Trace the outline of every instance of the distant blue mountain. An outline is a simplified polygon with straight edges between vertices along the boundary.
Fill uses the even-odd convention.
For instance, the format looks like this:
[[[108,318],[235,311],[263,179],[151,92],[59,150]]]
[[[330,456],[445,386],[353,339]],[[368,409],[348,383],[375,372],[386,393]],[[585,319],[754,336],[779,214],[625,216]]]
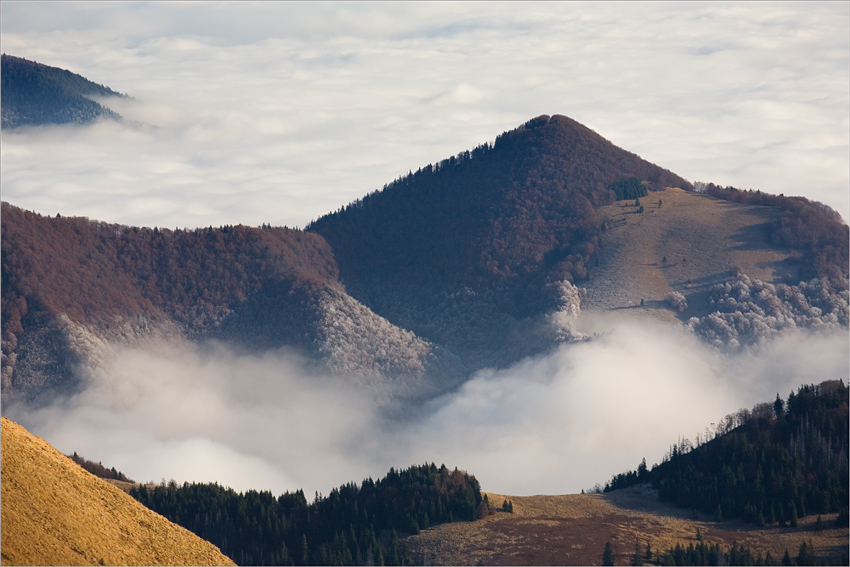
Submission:
[[[75,73],[21,58],[3,54],[0,75],[2,83],[2,129],[31,125],[87,123],[99,118],[121,119],[120,115],[92,99],[94,97],[127,97],[102,85],[94,83]]]

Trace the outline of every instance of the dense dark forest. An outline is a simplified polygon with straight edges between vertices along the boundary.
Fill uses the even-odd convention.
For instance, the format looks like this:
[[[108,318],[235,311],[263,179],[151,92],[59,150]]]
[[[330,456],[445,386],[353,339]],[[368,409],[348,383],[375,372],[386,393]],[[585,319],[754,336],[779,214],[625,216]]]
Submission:
[[[121,118],[118,114],[94,101],[91,97],[121,97],[125,96],[107,87],[97,84],[69,71],[41,64],[21,58],[3,54],[1,59],[0,74],[2,85],[2,128],[11,128],[28,125],[79,123],[89,122],[100,117],[116,119]]]
[[[842,220],[839,214],[824,204],[801,197],[787,197],[783,195],[772,195],[756,190],[741,190],[730,186],[725,188],[709,183],[698,187],[701,191],[715,197],[737,203],[777,207],[782,213],[771,227],[771,238],[776,245],[790,248],[802,252],[804,267],[803,278],[826,277],[832,285],[845,290],[850,272],[850,229]]]
[[[423,278],[435,284],[477,278],[521,278],[545,268],[571,279],[585,278],[587,262],[597,249],[601,221],[594,208],[611,203],[621,195],[656,187],[673,186],[692,188],[687,181],[611,144],[593,131],[564,116],[541,116],[497,137],[494,144],[487,143],[401,177],[383,188],[311,223],[307,230],[322,234],[332,246],[345,280],[371,277],[415,282]]]
[[[711,544],[703,540],[684,547],[678,544],[673,548],[660,552],[653,553],[651,549],[644,551],[637,549],[632,559],[632,565],[704,566],[709,565],[771,566],[812,565],[847,565],[847,553],[842,557],[821,558],[815,557],[815,548],[808,542],[801,542],[796,555],[792,556],[787,549],[782,557],[775,557],[770,553],[753,553],[751,549],[741,544],[735,543],[725,552],[718,543]]]
[[[640,483],[651,482],[662,500],[712,515],[717,520],[739,518],[758,525],[796,525],[799,518],[813,514],[839,513],[838,522],[845,526],[848,522],[848,407],[848,388],[840,381],[829,381],[816,386],[804,386],[784,400],[778,396],[774,402],[757,405],[752,411],[742,410],[724,419],[715,437],[693,446],[686,440],[673,445],[661,464],[648,470],[644,461],[637,470],[617,475],[606,485],[605,492]]]
[[[349,483],[331,491],[328,496],[316,495],[314,502],[308,503],[302,491],[288,492],[276,498],[269,492],[249,491],[243,494],[214,484],[168,484],[151,489],[143,486],[132,490],[131,494],[144,505],[218,546],[223,552],[240,565],[397,565],[411,562],[399,542],[399,535],[416,533],[433,525],[455,521],[472,521],[490,512],[489,503],[482,497],[478,481],[467,473],[430,464],[412,467],[402,471],[390,470],[386,477],[377,481],[366,479],[360,485]]]

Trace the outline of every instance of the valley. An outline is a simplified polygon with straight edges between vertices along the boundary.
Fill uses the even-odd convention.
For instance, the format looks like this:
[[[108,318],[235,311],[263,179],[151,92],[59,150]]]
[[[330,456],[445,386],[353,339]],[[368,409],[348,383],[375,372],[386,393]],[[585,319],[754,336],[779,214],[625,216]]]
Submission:
[[[464,522],[441,525],[404,539],[418,565],[600,565],[605,542],[610,541],[614,549],[615,565],[632,565],[636,541],[644,554],[648,544],[655,554],[680,546],[697,545],[699,532],[704,542],[719,544],[726,551],[736,542],[748,548],[755,554],[768,554],[778,560],[788,551],[795,557],[802,542],[813,545],[820,556],[839,555],[847,550],[848,528],[831,528],[815,531],[815,518],[809,517],[796,528],[759,528],[737,521],[717,523],[701,514],[695,520],[692,513],[658,501],[650,486],[641,486],[604,494],[539,495],[524,497],[487,493],[491,502],[499,503],[508,498],[513,505],[513,514],[497,510],[494,515],[475,522]],[[836,515],[832,514],[824,517],[828,524]],[[645,564],[657,564],[658,559]]]

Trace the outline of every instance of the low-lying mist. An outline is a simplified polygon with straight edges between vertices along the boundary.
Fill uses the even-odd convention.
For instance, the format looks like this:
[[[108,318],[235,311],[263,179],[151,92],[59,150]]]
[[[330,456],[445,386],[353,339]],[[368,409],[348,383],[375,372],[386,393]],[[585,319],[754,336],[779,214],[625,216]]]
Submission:
[[[465,469],[478,477],[484,490],[517,495],[578,492],[627,469],[634,469],[644,456],[651,466],[680,437],[692,438],[728,413],[787,394],[801,384],[848,378],[850,349],[846,330],[817,334],[789,331],[761,345],[730,354],[704,344],[682,327],[582,314],[582,329],[595,334],[590,341],[563,345],[548,355],[525,360],[509,368],[480,371],[460,388],[409,411],[402,420],[370,398],[369,393],[340,377],[316,376],[294,354],[282,351],[256,356],[241,354],[222,344],[190,345],[140,349],[115,348],[102,371],[91,372],[81,393],[41,410],[20,405],[4,408],[4,413],[64,452],[75,452],[121,471],[135,480],[215,481],[239,490],[268,489],[276,494],[302,488],[309,497],[347,482],[382,477],[388,470],[431,461]]]

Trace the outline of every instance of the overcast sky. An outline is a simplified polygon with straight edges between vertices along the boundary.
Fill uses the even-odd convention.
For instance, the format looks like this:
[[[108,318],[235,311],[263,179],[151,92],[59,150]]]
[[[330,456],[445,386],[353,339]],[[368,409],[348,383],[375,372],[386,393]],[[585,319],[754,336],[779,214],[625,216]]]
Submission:
[[[80,215],[124,224],[175,227],[269,223],[299,226],[384,185],[395,177],[471,148],[540,114],[563,114],[578,120],[614,143],[688,179],[804,196],[827,203],[850,219],[850,3],[809,3],[334,3],[16,2],[2,1],[2,52],[70,70],[135,98],[115,110],[157,128],[102,124],[86,128],[42,128],[2,133],[2,196],[7,202],[46,214]]]

